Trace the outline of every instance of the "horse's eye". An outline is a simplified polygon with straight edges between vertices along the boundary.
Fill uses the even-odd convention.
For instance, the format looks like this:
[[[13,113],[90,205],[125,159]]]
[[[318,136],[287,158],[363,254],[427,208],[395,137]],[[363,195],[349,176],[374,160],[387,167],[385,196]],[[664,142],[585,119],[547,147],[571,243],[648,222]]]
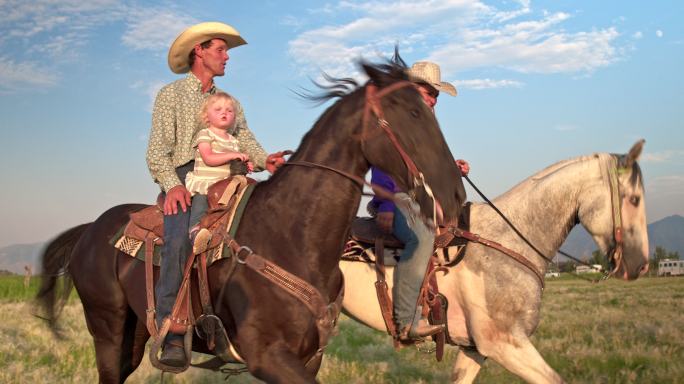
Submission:
[[[629,200],[630,203],[634,206],[638,206],[640,201],[640,197],[638,196],[631,196]]]
[[[413,108],[410,112],[411,114],[414,118],[418,118],[419,117],[419,113],[418,110],[414,109]]]

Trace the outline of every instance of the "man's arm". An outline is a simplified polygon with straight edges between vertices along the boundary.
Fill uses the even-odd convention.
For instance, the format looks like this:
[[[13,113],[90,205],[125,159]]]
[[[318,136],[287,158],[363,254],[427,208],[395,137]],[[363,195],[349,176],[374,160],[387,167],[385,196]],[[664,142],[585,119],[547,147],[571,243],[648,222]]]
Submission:
[[[266,162],[267,154],[248,127],[242,106],[237,101],[237,106],[235,136],[238,141],[240,149],[240,152],[245,153],[249,156],[250,161],[254,164],[255,167],[254,172],[263,171],[266,167]]]
[[[174,108],[175,102],[175,98],[173,93],[167,86],[158,93],[155,102],[152,117],[152,126],[146,156],[146,158],[149,170],[155,182],[159,184],[164,192],[168,192],[172,188],[178,185],[182,185],[176,173],[172,158],[176,136],[176,121]]]

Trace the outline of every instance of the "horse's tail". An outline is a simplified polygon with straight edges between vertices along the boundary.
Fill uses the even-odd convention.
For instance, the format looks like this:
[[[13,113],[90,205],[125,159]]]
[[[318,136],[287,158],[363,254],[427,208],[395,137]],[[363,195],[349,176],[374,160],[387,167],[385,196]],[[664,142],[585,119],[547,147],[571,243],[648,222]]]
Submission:
[[[36,297],[38,304],[41,309],[41,314],[36,315],[47,320],[52,330],[55,334],[59,335],[56,325],[56,321],[70,294],[73,284],[67,269],[73,249],[83,233],[93,223],[86,223],[72,228],[62,233],[49,243],[43,252],[41,264],[42,268],[41,275],[41,285]]]

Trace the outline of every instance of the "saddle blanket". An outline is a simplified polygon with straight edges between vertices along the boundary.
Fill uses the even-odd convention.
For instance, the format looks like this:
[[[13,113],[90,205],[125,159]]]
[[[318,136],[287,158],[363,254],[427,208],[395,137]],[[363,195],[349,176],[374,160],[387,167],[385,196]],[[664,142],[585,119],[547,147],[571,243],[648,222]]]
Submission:
[[[342,260],[346,261],[361,262],[375,264],[376,260],[375,249],[374,245],[363,242],[353,239],[349,239],[345,246],[345,249],[342,255]],[[456,265],[463,257],[465,245],[461,244],[436,249],[433,255],[437,261],[437,266],[449,266]],[[386,267],[395,266],[400,258],[403,249],[399,248],[392,248],[384,247],[384,253],[385,257],[384,260]]]

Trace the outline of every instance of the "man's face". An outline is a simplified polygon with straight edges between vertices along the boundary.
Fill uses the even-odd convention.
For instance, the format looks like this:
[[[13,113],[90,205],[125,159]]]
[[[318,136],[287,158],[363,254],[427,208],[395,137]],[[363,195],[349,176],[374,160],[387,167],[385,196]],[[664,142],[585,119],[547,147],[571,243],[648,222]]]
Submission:
[[[229,58],[227,53],[228,49],[226,42],[221,39],[212,39],[209,48],[203,48],[200,46],[200,51],[198,54],[202,59],[203,66],[214,76],[223,76],[225,73],[225,65]]]
[[[427,84],[414,84],[415,88],[418,90],[426,105],[431,109],[433,109],[437,102],[437,99],[439,95],[439,91],[433,87]]]

